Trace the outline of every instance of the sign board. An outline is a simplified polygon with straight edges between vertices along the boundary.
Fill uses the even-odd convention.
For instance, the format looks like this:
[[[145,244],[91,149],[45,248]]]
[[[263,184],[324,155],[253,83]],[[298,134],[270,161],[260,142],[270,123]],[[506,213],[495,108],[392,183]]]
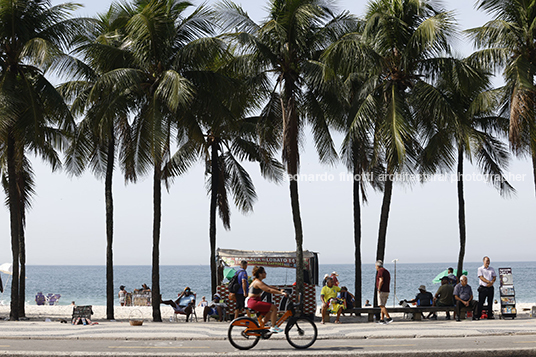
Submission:
[[[516,308],[515,295],[515,290],[513,284],[513,276],[511,268],[499,268],[498,271],[499,271],[500,287],[499,289],[500,293],[501,317],[506,317],[515,318],[517,314]]]

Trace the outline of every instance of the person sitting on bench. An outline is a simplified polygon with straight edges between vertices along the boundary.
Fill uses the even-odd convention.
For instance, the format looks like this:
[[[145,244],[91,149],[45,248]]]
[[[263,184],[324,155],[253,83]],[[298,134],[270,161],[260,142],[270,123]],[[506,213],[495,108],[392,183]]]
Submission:
[[[434,297],[434,302],[433,306],[444,307],[454,306],[454,299],[453,294],[454,290],[454,286],[449,283],[449,276],[445,276],[441,278],[441,285],[438,289]],[[450,321],[450,312],[446,310],[446,319]],[[434,313],[430,318],[437,319],[437,315],[438,314]]]
[[[414,299],[407,301],[406,302],[410,304],[415,303],[419,306],[432,306],[433,302],[433,296],[430,292],[426,291],[426,289],[425,285],[420,285],[418,289],[420,291],[419,292]]]
[[[337,314],[336,317],[335,323],[340,323],[340,316],[344,308],[343,300],[337,298],[337,293],[340,292],[341,288],[334,285],[332,277],[328,277],[326,284],[327,285],[322,288],[320,297],[322,302],[322,306],[321,311],[322,315],[322,319],[321,323],[329,322],[329,315],[330,311]]]
[[[473,316],[473,320],[476,320],[476,312],[478,307],[478,303],[473,300],[473,295],[472,288],[468,285],[466,276],[462,275],[460,279],[460,283],[457,284],[454,289],[454,298],[456,302],[455,309],[456,321],[460,322],[460,313],[462,308],[468,308],[472,310]]]
[[[419,306],[432,306],[433,304],[433,294],[427,291],[425,285],[420,285],[418,289],[420,291],[419,292],[414,299],[410,300],[409,301],[405,300],[404,301],[410,304],[416,303],[418,307]]]

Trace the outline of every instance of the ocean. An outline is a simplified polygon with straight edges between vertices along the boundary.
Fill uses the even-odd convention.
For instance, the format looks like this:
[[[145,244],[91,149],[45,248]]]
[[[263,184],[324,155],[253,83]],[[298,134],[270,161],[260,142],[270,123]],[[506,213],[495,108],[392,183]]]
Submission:
[[[36,292],[62,294],[58,305],[70,305],[72,300],[78,305],[106,305],[105,289],[106,279],[106,266],[40,266],[28,265],[27,269],[26,292],[26,302],[30,305],[34,305]],[[388,302],[388,306],[403,299],[413,299],[418,292],[417,288],[423,283],[430,292],[434,293],[440,285],[431,283],[436,275],[451,266],[455,268],[456,264],[440,263],[410,264],[402,263],[396,265],[396,296],[395,292],[395,271],[394,262],[384,265],[391,272],[391,294]],[[210,291],[210,270],[208,265],[180,266],[160,266],[160,285],[163,299],[173,299],[187,286],[197,293],[198,299],[205,295],[209,301]],[[536,262],[491,262],[497,273],[499,268],[507,267],[512,268],[517,303],[536,303]],[[151,287],[151,266],[114,266],[115,305],[119,306],[117,294],[120,285],[125,285],[128,292],[140,287],[144,282]],[[350,292],[354,293],[354,266],[350,264],[320,264],[320,281],[327,274],[337,271],[342,286],[347,286]],[[266,284],[292,284],[296,278],[294,269],[276,268],[267,268]],[[373,300],[375,269],[373,264],[364,264],[362,268],[362,295],[363,303],[366,299]],[[465,268],[468,272],[469,283],[473,288],[476,297],[478,284],[476,274],[481,262],[465,263]],[[3,273],[1,275],[5,290],[0,299],[1,304],[9,304],[11,287],[10,276]],[[499,293],[497,288],[494,295],[497,299]],[[247,271],[251,273],[252,266]],[[316,288],[319,296],[320,289]]]

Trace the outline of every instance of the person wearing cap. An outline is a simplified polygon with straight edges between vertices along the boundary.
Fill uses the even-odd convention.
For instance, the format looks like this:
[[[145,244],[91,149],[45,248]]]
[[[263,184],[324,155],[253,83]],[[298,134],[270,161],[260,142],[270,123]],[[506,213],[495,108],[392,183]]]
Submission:
[[[433,304],[433,294],[427,291],[425,285],[420,285],[418,289],[420,291],[419,292],[414,299],[408,301],[406,300],[402,300],[410,304],[416,303],[418,307],[419,306],[432,306]],[[434,315],[431,312],[428,316],[429,317]]]
[[[446,306],[454,306],[454,299],[453,295],[454,287],[453,285],[449,283],[450,278],[447,276],[441,277],[441,285],[434,296],[434,301],[433,306],[439,306],[437,307]],[[446,319],[450,321],[450,312],[446,310]],[[437,320],[437,314],[433,313],[430,317]]]
[[[377,271],[376,280],[376,285],[378,304],[381,310],[381,317],[378,323],[384,324],[388,324],[393,321],[388,312],[386,308],[386,304],[389,296],[390,290],[390,274],[388,270],[384,268],[382,260],[376,260],[375,266]]]
[[[420,291],[419,292],[414,299],[407,301],[409,303],[416,303],[418,307],[419,306],[432,306],[433,302],[433,294],[427,291],[425,285],[420,285],[418,289]]]
[[[227,307],[225,303],[221,302],[221,297],[216,293],[213,297],[212,303],[209,305],[204,307],[203,314],[203,321],[206,322],[208,316],[216,316],[218,317],[218,321],[223,321],[225,317],[225,308]]]
[[[333,281],[333,285],[335,286],[339,286],[339,282],[337,277],[339,276],[336,271],[334,271],[332,272],[330,277],[331,277]]]
[[[119,300],[121,306],[125,306],[126,297],[127,295],[127,291],[125,290],[125,286],[121,285],[120,288],[120,290],[118,294]]]
[[[326,286],[327,280],[328,277],[329,279],[329,275],[327,274],[325,274],[323,279],[322,286]]]

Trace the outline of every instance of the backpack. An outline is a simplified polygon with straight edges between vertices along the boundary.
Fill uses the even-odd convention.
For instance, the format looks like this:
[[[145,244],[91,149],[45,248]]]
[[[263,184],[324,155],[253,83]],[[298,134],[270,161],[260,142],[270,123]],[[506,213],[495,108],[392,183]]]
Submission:
[[[230,293],[235,293],[235,295],[238,291],[240,286],[238,279],[239,272],[234,273],[236,274],[230,279],[228,286],[228,289]]]

